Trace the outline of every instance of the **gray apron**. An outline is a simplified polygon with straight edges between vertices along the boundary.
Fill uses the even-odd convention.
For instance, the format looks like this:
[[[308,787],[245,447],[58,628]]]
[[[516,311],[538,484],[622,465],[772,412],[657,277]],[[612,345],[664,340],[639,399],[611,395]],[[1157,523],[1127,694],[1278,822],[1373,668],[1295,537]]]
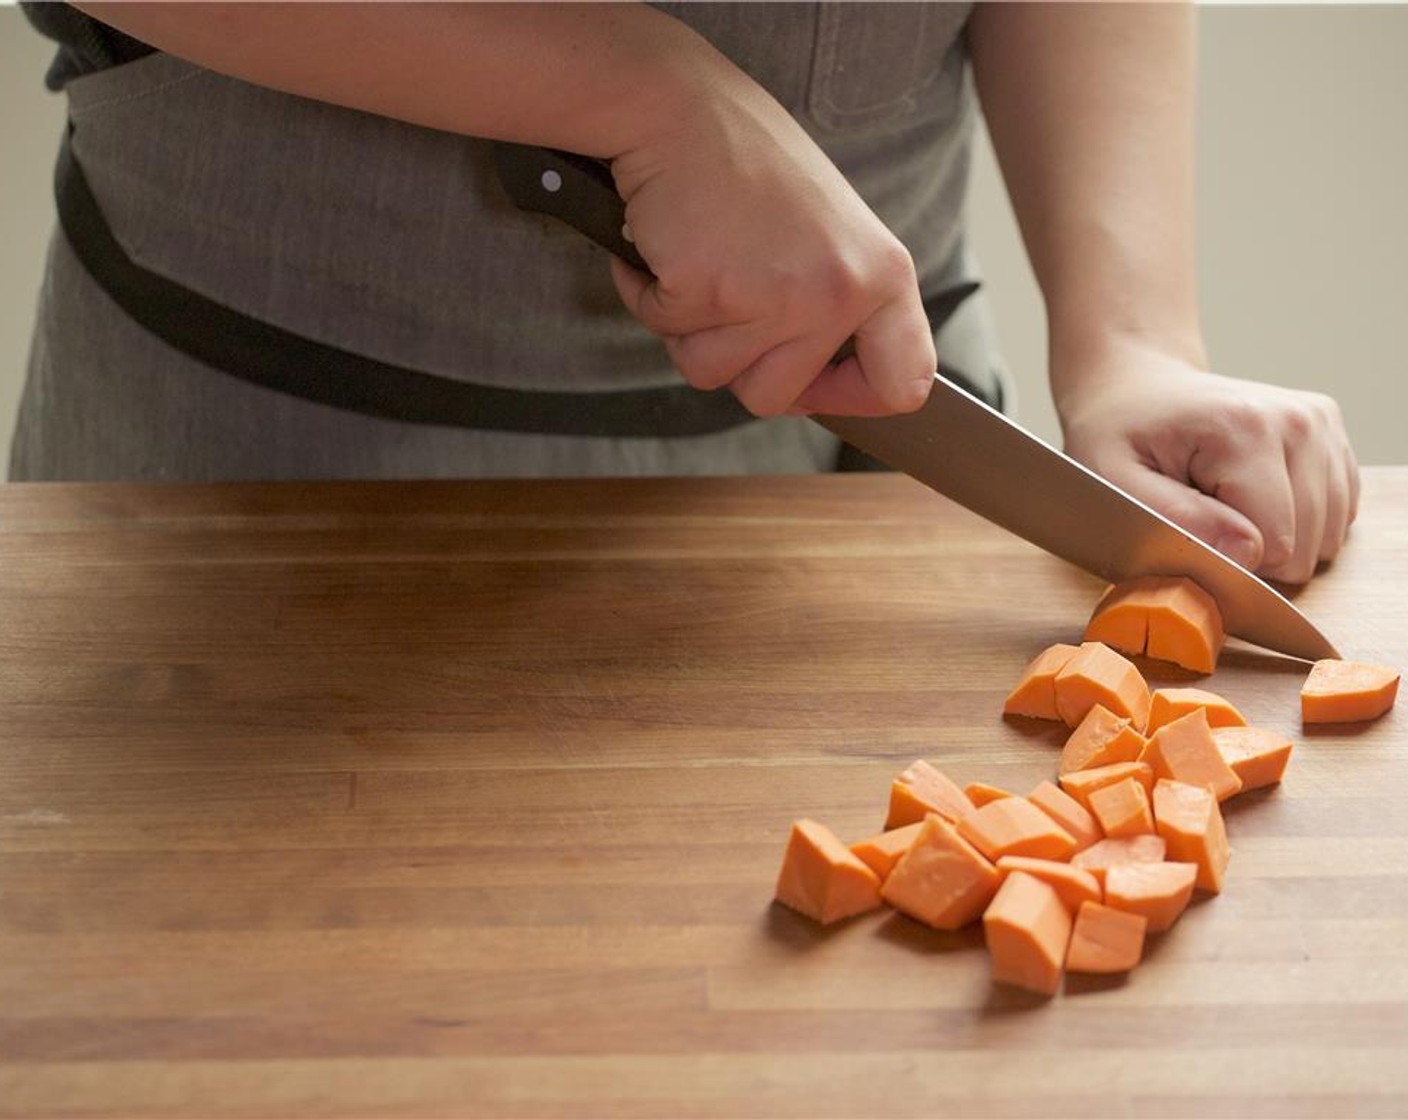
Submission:
[[[620,307],[602,250],[553,220],[515,210],[496,180],[487,143],[255,87],[162,53],[69,82],[72,147],[115,238],[137,264],[236,311],[330,346],[442,377],[504,388],[580,392],[585,410],[596,393],[679,384],[662,347]],[[835,468],[836,438],[804,419],[752,420],[710,435],[561,436],[387,420],[316,403],[241,380],[189,358],[135,324],[89,276],[61,234],[52,242],[10,465],[11,479],[159,479],[385,478],[810,472]],[[697,29],[791,110],[914,255],[923,290],[938,291],[972,275],[960,234],[974,108],[961,36],[967,5],[661,4]],[[968,300],[939,336],[941,360],[983,390],[996,373],[981,298]]]

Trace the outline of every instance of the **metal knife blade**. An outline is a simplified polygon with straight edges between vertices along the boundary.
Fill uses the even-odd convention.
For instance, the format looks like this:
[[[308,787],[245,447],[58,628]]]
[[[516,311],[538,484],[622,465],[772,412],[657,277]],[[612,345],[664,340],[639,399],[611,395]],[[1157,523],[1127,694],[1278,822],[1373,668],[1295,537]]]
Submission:
[[[1339,657],[1332,643],[1298,610],[1272,587],[1161,515],[950,382],[938,377],[926,404],[914,413],[876,418],[814,415],[813,419],[849,443],[1039,547],[1111,582],[1146,575],[1183,575],[1195,580],[1218,601],[1227,631],[1255,645],[1308,660]],[[557,217],[637,268],[647,268],[629,237],[623,205],[606,166],[588,157],[536,147],[497,143],[495,156],[501,181],[517,207]]]

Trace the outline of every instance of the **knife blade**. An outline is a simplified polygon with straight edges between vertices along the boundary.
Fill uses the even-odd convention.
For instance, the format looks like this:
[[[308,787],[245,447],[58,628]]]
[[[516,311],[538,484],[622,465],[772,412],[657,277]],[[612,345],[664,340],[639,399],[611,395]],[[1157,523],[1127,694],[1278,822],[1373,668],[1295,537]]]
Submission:
[[[1110,582],[1148,575],[1188,576],[1217,600],[1227,632],[1255,645],[1303,659],[1339,658],[1334,646],[1291,602],[1262,580],[1126,492],[1032,434],[984,402],[938,376],[926,404],[913,413],[881,417],[815,415],[811,418],[854,446],[1040,548]],[[604,163],[578,154],[500,142],[494,145],[500,180],[517,207],[557,217],[636,268],[648,271],[625,226],[625,206]]]

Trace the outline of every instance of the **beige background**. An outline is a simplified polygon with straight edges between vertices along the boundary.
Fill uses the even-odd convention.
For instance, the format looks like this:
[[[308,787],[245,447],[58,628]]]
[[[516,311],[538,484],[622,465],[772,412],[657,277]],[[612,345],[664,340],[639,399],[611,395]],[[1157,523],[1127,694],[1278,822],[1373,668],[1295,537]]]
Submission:
[[[1331,392],[1339,398],[1362,462],[1408,463],[1408,367],[1403,336],[1408,304],[1408,6],[1204,8],[1201,13],[1199,254],[1205,327],[1214,366],[1223,372]],[[49,184],[54,149],[62,124],[62,102],[41,87],[50,49],[15,9],[0,7],[0,445],[7,449],[20,387],[45,244],[53,220]],[[1054,442],[1059,436],[1044,384],[1045,340],[1041,306],[991,157],[984,144],[974,175],[973,238],[985,266],[1008,363],[1019,381],[1020,420]]]

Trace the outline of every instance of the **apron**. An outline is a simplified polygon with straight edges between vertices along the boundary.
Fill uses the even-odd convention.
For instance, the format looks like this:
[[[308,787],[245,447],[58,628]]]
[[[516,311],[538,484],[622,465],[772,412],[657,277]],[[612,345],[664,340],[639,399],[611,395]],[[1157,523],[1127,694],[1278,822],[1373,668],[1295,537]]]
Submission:
[[[837,467],[839,441],[806,419],[755,420],[741,411],[725,423],[662,423],[597,436],[507,429],[493,401],[566,400],[580,432],[612,401],[643,394],[704,401],[675,374],[660,344],[620,307],[602,250],[558,222],[514,209],[497,180],[488,143],[259,88],[160,53],[68,82],[71,151],[114,242],[136,267],[233,312],[318,346],[479,391],[483,414],[441,423],[432,415],[413,422],[302,398],[243,372],[196,360],[135,321],[94,278],[62,231],[52,241],[10,465],[11,479],[160,479],[389,478],[809,472]],[[961,5],[661,4],[662,9],[695,27],[791,110],[912,253],[926,295],[973,277],[960,227],[974,109],[961,35],[968,8]],[[968,299],[938,335],[941,362],[990,399],[999,399],[984,305]],[[357,364],[315,375],[355,380]]]

